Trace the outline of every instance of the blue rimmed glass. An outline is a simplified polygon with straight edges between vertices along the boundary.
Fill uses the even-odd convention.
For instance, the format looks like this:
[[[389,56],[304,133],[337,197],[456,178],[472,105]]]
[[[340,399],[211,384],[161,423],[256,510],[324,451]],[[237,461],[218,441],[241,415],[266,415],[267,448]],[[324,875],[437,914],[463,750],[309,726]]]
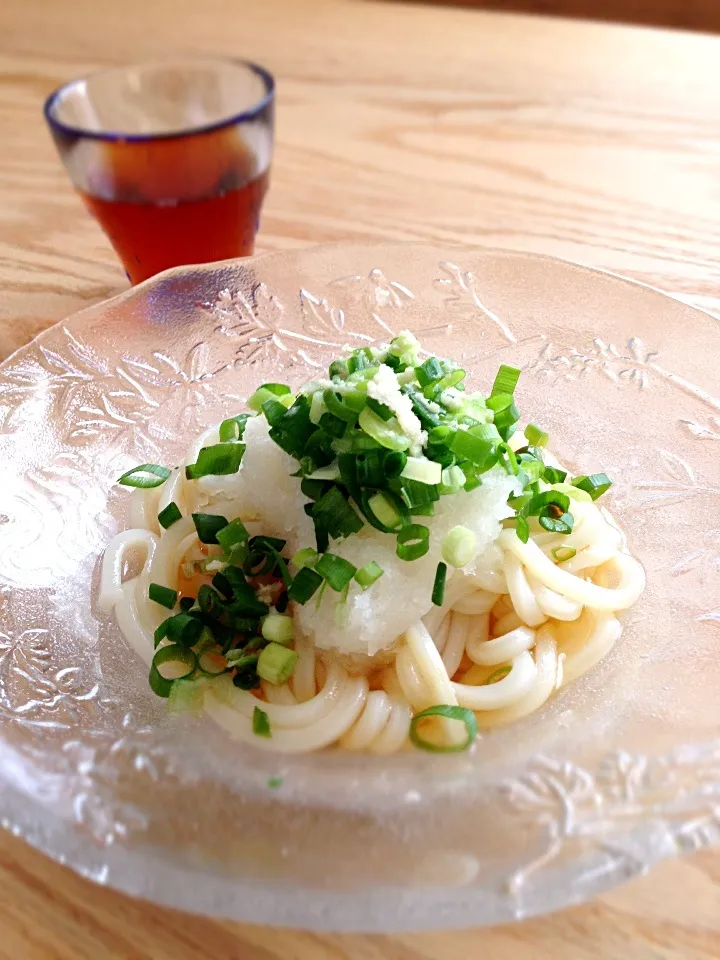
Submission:
[[[274,79],[263,67],[245,61],[195,58],[179,58],[108,69],[71,82],[51,94],[44,106],[45,117],[71,181],[109,238],[134,284],[167,268],[252,254],[262,203],[268,186],[274,134]]]

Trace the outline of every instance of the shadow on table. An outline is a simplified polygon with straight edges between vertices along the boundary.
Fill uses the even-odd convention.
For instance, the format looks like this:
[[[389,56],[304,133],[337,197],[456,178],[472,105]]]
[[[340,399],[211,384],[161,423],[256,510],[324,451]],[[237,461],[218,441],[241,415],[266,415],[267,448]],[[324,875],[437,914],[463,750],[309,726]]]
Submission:
[[[430,0],[437,5],[472,7],[507,12],[520,12],[592,19],[703,31],[720,32],[720,0]]]

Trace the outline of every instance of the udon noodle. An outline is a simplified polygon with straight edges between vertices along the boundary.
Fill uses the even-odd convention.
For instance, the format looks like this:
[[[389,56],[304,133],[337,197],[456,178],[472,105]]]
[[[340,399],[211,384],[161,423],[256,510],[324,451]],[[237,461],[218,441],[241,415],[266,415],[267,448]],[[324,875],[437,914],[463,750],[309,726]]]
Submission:
[[[576,680],[607,655],[623,633],[618,614],[636,602],[644,587],[643,567],[627,552],[623,535],[607,511],[591,501],[573,501],[574,526],[571,533],[557,536],[531,521],[529,538],[524,544],[513,529],[499,529],[496,541],[470,576],[458,572],[449,578],[442,605],[433,607],[376,657],[342,653],[342,644],[327,643],[321,649],[303,632],[295,635],[296,668],[289,680],[277,686],[264,680],[253,690],[238,689],[229,674],[207,679],[194,702],[233,737],[266,749],[284,752],[308,752],[331,746],[385,756],[407,748],[412,716],[438,704],[472,710],[480,729],[510,724],[540,709],[556,690]],[[177,468],[162,487],[133,491],[131,506],[132,529],[119,533],[108,546],[103,560],[99,608],[115,612],[120,628],[136,653],[150,665],[155,652],[154,635],[168,612],[147,597],[150,583],[160,584],[183,595],[191,586],[197,561],[211,561],[221,548],[201,543],[190,514],[200,509],[257,527],[256,517],[243,501],[224,490],[220,476],[211,495]],[[454,744],[461,735],[461,723],[451,718],[437,717],[431,739],[440,744]],[[174,502],[184,516],[166,530],[159,525],[157,514]],[[218,440],[215,426],[194,444],[185,461],[193,465],[201,447]],[[258,706],[267,717],[273,736],[257,736],[252,722]],[[526,440],[516,433],[511,444],[517,450]],[[134,563],[134,575],[126,580],[125,571]]]

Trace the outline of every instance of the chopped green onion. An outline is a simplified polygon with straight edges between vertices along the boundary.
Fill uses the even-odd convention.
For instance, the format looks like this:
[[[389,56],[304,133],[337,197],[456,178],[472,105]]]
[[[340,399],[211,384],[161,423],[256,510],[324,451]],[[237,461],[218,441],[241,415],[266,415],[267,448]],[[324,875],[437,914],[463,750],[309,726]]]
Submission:
[[[571,500],[575,500],[577,502],[583,502],[592,503],[592,497],[586,491],[574,486],[570,483],[561,482],[553,485],[553,490],[566,494]]]
[[[186,649],[174,644],[159,648],[152,659],[149,678],[151,687],[157,695],[165,698],[169,696],[174,681],[190,676],[195,670],[197,665],[197,659],[192,650]]]
[[[436,395],[441,394],[447,389],[458,386],[466,375],[466,370],[458,368],[448,373],[435,384],[430,386],[435,388]],[[440,402],[444,402],[442,396],[439,396]]]
[[[533,483],[543,478],[546,469],[542,461],[537,460],[525,454],[516,457],[518,464],[519,470],[522,470],[527,478],[527,484]]]
[[[186,466],[186,478],[196,480],[206,476],[232,475],[238,472],[245,449],[245,444],[239,443],[222,443],[203,448],[199,452],[196,463]]]
[[[271,738],[271,727],[269,717],[263,710],[256,706],[253,713],[252,724],[253,733],[256,735]]]
[[[301,394],[295,400],[282,419],[276,425],[272,426],[269,432],[271,439],[287,453],[297,459],[304,455],[306,445],[316,428],[310,419],[310,405],[307,397]]]
[[[259,658],[259,654],[246,655],[240,650],[235,650],[228,653],[227,658],[231,665],[237,670],[233,678],[233,685],[244,690],[251,690],[259,685],[259,677],[257,671],[257,666]],[[231,661],[231,654],[238,654],[238,656]]]
[[[220,424],[218,435],[221,442],[229,442],[239,440],[243,437],[247,421],[251,418],[249,414],[241,414],[225,420]]]
[[[293,617],[271,612],[263,619],[261,629],[262,635],[266,640],[286,646],[293,641]]]
[[[216,540],[223,548],[228,555],[236,545],[246,543],[249,538],[249,534],[245,526],[239,519],[235,519],[217,531],[216,536]]]
[[[409,733],[410,739],[414,746],[430,752],[441,753],[461,752],[468,749],[477,736],[478,729],[477,720],[473,711],[458,706],[442,705],[435,705],[424,710],[415,715],[411,721]],[[459,744],[447,746],[439,746],[423,738],[418,730],[422,720],[436,716],[459,721],[464,724],[467,732],[467,737],[465,741]]]
[[[443,370],[437,358],[433,356],[426,359],[422,365],[415,367],[415,373],[421,387],[425,387],[438,380],[443,376]]]
[[[265,401],[262,405],[261,410],[270,426],[276,426],[282,419],[285,415],[287,410],[286,406],[280,401],[273,397]]]
[[[194,513],[192,517],[197,532],[198,538],[203,544],[218,544],[217,533],[229,525],[227,520],[224,516],[210,514]]]
[[[367,589],[383,575],[384,571],[375,561],[371,561],[364,566],[356,571],[353,577],[363,590]]]
[[[330,379],[339,378],[344,381],[349,375],[349,371],[347,361],[343,359],[335,360],[330,363],[328,374]]]
[[[322,577],[309,567],[304,566],[293,579],[290,587],[288,590],[288,599],[303,605],[311,598],[324,581]]]
[[[455,493],[465,486],[466,478],[462,469],[455,464],[442,470],[441,478],[441,482],[439,486],[439,491],[441,495],[447,495]]]
[[[405,451],[410,445],[410,440],[404,433],[395,417],[386,422],[367,406],[360,414],[358,422],[362,430],[370,437],[382,446],[388,449],[398,451]]]
[[[459,568],[464,566],[474,559],[477,542],[477,538],[475,533],[463,525],[457,525],[448,532],[442,542],[442,555],[444,560],[453,567]]]
[[[335,591],[342,591],[353,578],[358,569],[353,564],[341,557],[330,553],[325,553],[316,564],[314,569],[328,584]]]
[[[442,479],[442,469],[441,465],[423,457],[414,457],[408,456],[400,477],[418,481],[424,484],[434,485],[440,483]]]
[[[548,484],[556,484],[563,483],[567,476],[567,472],[561,469],[550,466],[545,466],[542,477]]]
[[[413,512],[416,508],[439,501],[440,495],[437,486],[428,484],[416,480],[402,479],[398,481],[393,482],[393,489],[400,494],[400,496],[407,507]]]
[[[519,515],[515,519],[515,527],[518,538],[524,543],[528,543],[530,531],[527,519],[523,516]]]
[[[269,789],[278,789],[283,785],[284,781],[283,777],[278,776],[274,776],[267,779],[267,785]]]
[[[147,489],[157,487],[166,481],[170,475],[172,471],[165,467],[155,464],[143,464],[128,471],[118,478],[117,483],[134,488]]]
[[[317,551],[310,547],[300,549],[296,552],[291,561],[298,569],[302,569],[304,567],[314,567],[319,557]]]
[[[372,526],[386,533],[395,532],[401,529],[407,517],[407,510],[404,504],[389,491],[374,493],[368,490],[362,490],[361,505],[364,515]]]
[[[558,562],[564,562],[574,558],[577,552],[574,547],[560,546],[555,548],[551,551],[553,558]]]
[[[367,407],[379,416],[382,420],[386,422],[392,419],[394,413],[391,408],[375,399],[369,396],[366,401]]]
[[[529,423],[524,431],[528,444],[540,447],[544,447],[548,444],[549,437],[548,433],[543,430],[535,424]]]
[[[247,406],[256,412],[260,412],[262,408],[263,403],[274,398],[291,394],[290,388],[284,384],[268,383],[261,386],[247,399]]]
[[[490,685],[498,682],[506,677],[510,674],[512,668],[508,665],[503,665],[491,673],[485,681],[485,685]]]
[[[508,475],[512,475],[517,476],[519,472],[520,467],[515,453],[505,441],[499,445],[497,449],[498,459],[500,464]]]
[[[540,516],[548,512],[548,508],[555,508],[553,514],[561,514],[567,512],[570,506],[570,502],[569,498],[566,494],[553,490],[548,490],[534,495],[523,511],[528,516]]]
[[[166,638],[168,633],[169,623],[172,618],[170,617],[160,623],[160,624],[154,632],[154,647],[156,648],[162,640]],[[185,599],[191,599],[190,597]]]
[[[170,502],[158,515],[158,523],[165,529],[167,529],[182,518],[182,514],[175,502]]]
[[[486,402],[487,408],[493,411],[494,414],[499,414],[505,411],[511,407],[514,401],[512,393],[497,393],[489,397]]]
[[[165,634],[170,641],[183,647],[188,648],[194,646],[199,640],[204,628],[202,621],[186,612],[182,612],[170,618],[166,622]]]
[[[148,593],[149,599],[171,610],[175,607],[178,597],[177,591],[167,587],[154,583],[150,583]]]
[[[450,449],[459,457],[470,460],[474,465],[483,466],[494,452],[496,444],[488,440],[481,439],[464,430],[458,430],[454,435],[450,443]]]
[[[574,521],[573,514],[565,512],[558,518],[552,516],[542,515],[539,518],[539,523],[542,528],[550,532],[562,534],[568,534],[572,532]]]
[[[216,676],[225,672],[228,668],[227,662],[224,656],[216,650],[205,650],[197,655],[198,668],[204,673],[211,676]]]
[[[331,415],[347,423],[353,423],[357,420],[358,412],[354,410],[331,389],[326,389],[323,394],[323,400],[328,411]]]
[[[406,561],[412,561],[418,559],[426,554],[429,549],[429,540],[430,532],[428,528],[419,524],[409,524],[398,533],[397,538],[396,552],[399,558]]]
[[[375,360],[369,348],[360,348],[357,350],[353,351],[352,355],[348,358],[347,363],[349,374],[355,373],[375,364]]]
[[[586,475],[579,476],[571,480],[571,484],[581,490],[589,494],[593,501],[597,500],[601,496],[612,486],[612,482],[606,474],[600,473],[601,474]]]
[[[410,397],[413,411],[420,421],[424,429],[429,431],[434,428],[440,425],[440,420],[438,415],[435,411],[439,409],[435,403],[431,408],[428,401],[424,396],[411,386],[406,386],[403,391]]]
[[[432,603],[437,606],[442,606],[444,599],[445,588],[447,573],[447,564],[441,561],[437,565],[432,592]]]
[[[514,394],[515,389],[521,373],[521,369],[502,364],[500,367],[494,381],[491,393],[491,397],[500,394]]]
[[[207,584],[203,584],[198,590],[197,603],[202,613],[212,617],[217,616],[222,606],[222,600],[218,592]]]
[[[363,522],[341,491],[339,487],[334,486],[315,503],[312,514],[313,519],[317,526],[327,531],[330,536],[336,539],[342,538],[358,532],[363,526]]]
[[[317,468],[307,475],[306,479],[311,481],[315,480],[328,481],[333,482],[341,478],[337,462],[331,464]]]
[[[274,685],[281,686],[290,678],[294,670],[297,659],[297,652],[286,647],[271,641],[260,653],[257,665],[257,673],[261,678]]]

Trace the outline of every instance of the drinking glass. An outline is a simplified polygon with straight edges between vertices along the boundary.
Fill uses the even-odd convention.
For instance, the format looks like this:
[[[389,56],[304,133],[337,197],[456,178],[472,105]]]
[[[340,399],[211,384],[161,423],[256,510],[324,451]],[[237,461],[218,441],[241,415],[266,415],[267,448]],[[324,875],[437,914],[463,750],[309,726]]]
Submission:
[[[75,188],[106,233],[124,265],[133,285],[167,268],[252,254],[262,203],[268,187],[274,130],[274,79],[266,69],[247,61],[197,58],[181,58],[107,69],[64,85],[47,98],[44,113],[60,155]]]

